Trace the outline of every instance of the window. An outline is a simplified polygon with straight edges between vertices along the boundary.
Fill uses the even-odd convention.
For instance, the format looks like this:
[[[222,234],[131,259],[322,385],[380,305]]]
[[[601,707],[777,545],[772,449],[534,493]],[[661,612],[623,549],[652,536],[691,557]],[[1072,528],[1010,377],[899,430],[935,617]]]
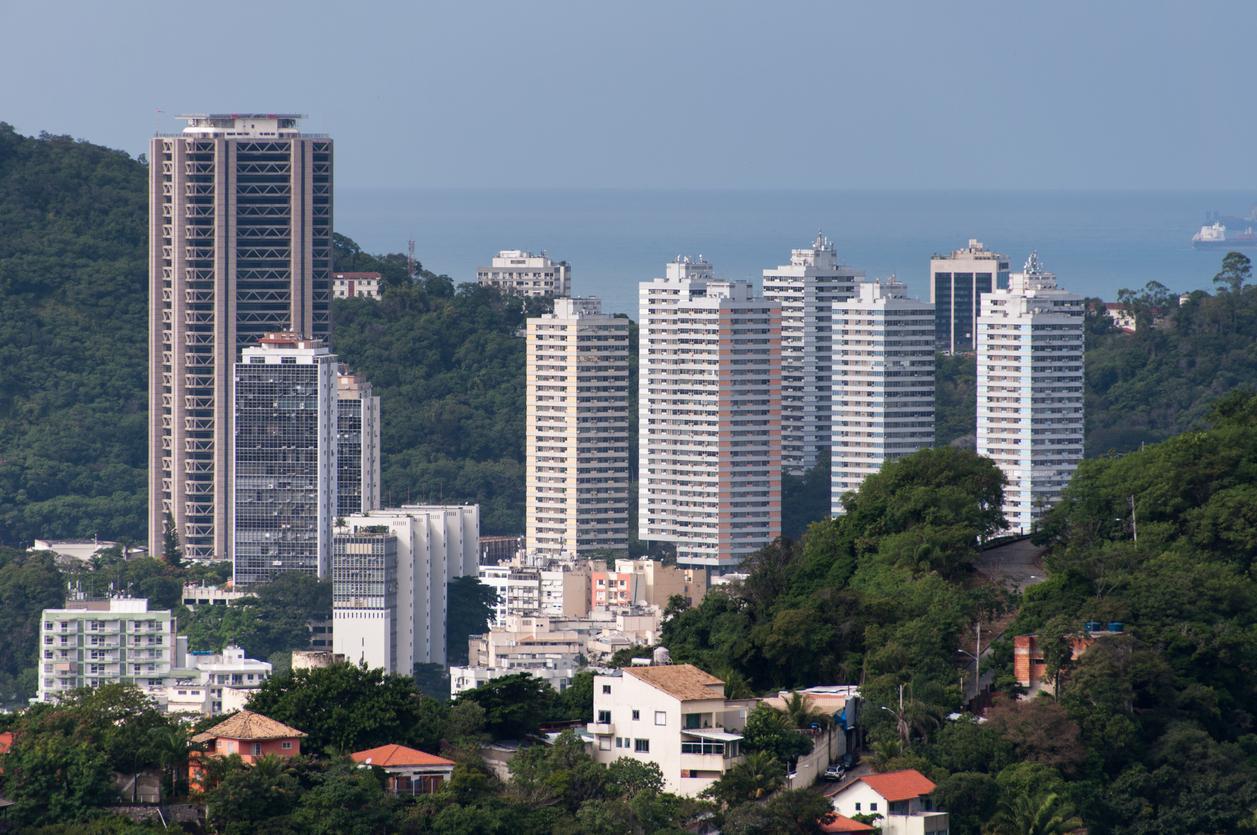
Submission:
[[[631,717],[633,721],[638,721],[640,718],[640,710],[634,709]]]
[[[610,724],[611,720],[611,712],[608,710],[599,710],[597,716],[597,724]]]
[[[605,684],[602,687],[602,694],[611,694],[611,685]]]
[[[857,801],[854,805],[856,813],[861,811],[861,803]]]
[[[252,743],[252,752],[254,756],[261,755],[261,743]]]
[[[602,737],[598,739],[599,746],[599,750],[604,751],[609,751],[611,748],[611,739],[606,737]]]
[[[870,811],[872,812],[876,812],[878,807],[878,806],[877,802],[871,802],[870,805]]]
[[[284,750],[292,750],[292,741],[283,741],[280,747]]]
[[[637,753],[649,753],[649,740],[639,738],[634,740],[634,751]]]
[[[665,726],[666,724],[667,715],[665,711],[655,711],[654,720],[654,724],[657,726]]]

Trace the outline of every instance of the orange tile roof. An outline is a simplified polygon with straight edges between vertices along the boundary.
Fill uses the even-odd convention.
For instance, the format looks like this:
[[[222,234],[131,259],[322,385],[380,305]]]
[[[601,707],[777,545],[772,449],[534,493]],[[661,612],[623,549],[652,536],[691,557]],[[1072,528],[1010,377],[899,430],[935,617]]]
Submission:
[[[820,823],[820,830],[825,833],[862,833],[875,831],[873,826],[835,813],[832,821]]]
[[[724,699],[723,689],[724,681],[690,664],[679,664],[643,667],[628,667],[623,669],[624,673],[632,676],[682,701],[690,701],[712,699]],[[713,685],[722,689],[713,689]]]
[[[931,793],[937,785],[913,768],[899,771],[866,775],[858,778],[889,802],[907,800]]]
[[[350,758],[355,762],[366,763],[382,767],[421,766],[455,766],[453,761],[415,749],[396,744],[389,744],[383,746],[353,753]]]
[[[191,742],[202,743],[217,738],[224,738],[242,740],[260,740],[283,739],[305,737],[305,733],[263,715],[247,710],[241,710],[237,714],[191,738]]]
[[[8,753],[14,741],[14,734],[11,732],[2,732],[0,735],[0,754]]]

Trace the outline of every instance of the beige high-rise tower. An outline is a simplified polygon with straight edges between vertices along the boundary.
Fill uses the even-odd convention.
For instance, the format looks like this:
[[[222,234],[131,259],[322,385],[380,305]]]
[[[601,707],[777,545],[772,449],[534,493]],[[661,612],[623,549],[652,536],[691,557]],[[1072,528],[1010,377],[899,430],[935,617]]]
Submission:
[[[198,560],[230,558],[233,367],[243,349],[269,332],[290,331],[318,339],[328,336],[332,253],[332,143],[329,137],[299,133],[296,114],[206,114],[181,117],[188,122],[181,134],[155,136],[150,144],[149,552],[161,554],[166,517],[172,518],[185,557]]]
[[[598,298],[557,298],[554,312],[527,320],[527,404],[526,547],[529,553],[574,559],[605,553],[627,556],[628,486],[628,320],[602,314]]]

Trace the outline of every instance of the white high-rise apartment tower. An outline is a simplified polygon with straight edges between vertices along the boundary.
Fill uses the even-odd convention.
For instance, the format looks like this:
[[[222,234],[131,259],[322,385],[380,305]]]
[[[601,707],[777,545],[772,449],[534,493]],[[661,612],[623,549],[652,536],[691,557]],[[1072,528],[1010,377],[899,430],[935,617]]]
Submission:
[[[865,273],[839,263],[834,245],[819,232],[810,248],[792,250],[789,264],[763,271],[764,297],[779,302],[782,313],[782,460],[785,471],[799,473],[815,465],[822,450],[828,451],[830,444],[833,354],[831,332],[832,304],[852,297],[856,283]]]
[[[337,451],[338,400],[335,357],[320,340],[303,340],[291,332],[264,336],[257,346],[246,348],[235,372],[234,412],[233,559],[235,585],[245,587],[266,582],[287,571],[305,572],[324,579],[330,572],[333,527],[337,505]]]
[[[326,136],[300,133],[296,114],[213,114],[184,116],[187,125],[180,135],[154,137],[150,143],[149,314],[149,553],[160,554],[167,517],[171,518],[185,556],[196,561],[230,557],[231,413],[232,370],[243,348],[271,332],[294,331],[308,338],[325,338],[328,334],[332,257],[332,141]]]
[[[675,543],[679,565],[707,566],[720,573],[735,568],[744,558],[781,535],[781,317],[779,304],[755,297],[751,284],[715,279],[710,263],[679,258],[667,265],[666,276],[640,284],[639,379],[639,534],[642,539]]]
[[[554,301],[554,312],[527,320],[526,452],[526,546],[529,554],[575,559],[608,554],[627,556],[629,467],[628,462],[628,320],[603,314],[597,298],[559,298]]]
[[[833,304],[833,438],[831,492],[832,514],[843,513],[842,496],[858,489],[866,477],[878,471],[883,464],[934,444],[935,359],[933,306],[908,297],[905,286],[894,279],[858,283],[854,298]]]
[[[1006,477],[1004,510],[1011,532],[1028,532],[1037,518],[1058,498],[1084,455],[1084,298],[1059,288],[1054,275],[1043,270],[1035,253],[1031,253],[1022,272],[1011,275],[1008,289],[984,294],[977,332],[977,452],[994,460]]]
[[[381,503],[380,398],[372,394],[372,386],[360,376],[350,372],[347,366],[340,364],[337,373],[338,403],[337,442],[338,446],[337,517],[378,509]]]

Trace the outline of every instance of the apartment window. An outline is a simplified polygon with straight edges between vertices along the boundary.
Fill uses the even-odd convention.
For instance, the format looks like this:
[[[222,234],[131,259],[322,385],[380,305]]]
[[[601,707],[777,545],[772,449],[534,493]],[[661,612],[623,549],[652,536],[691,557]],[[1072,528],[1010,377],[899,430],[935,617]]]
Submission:
[[[640,711],[636,709],[633,709],[631,717],[633,721],[638,721],[640,718]]]
[[[602,694],[611,694],[611,685],[605,683],[602,687]]]
[[[665,726],[667,715],[665,711],[655,711],[654,722],[656,726]]]
[[[637,753],[649,753],[649,740],[638,738],[634,740],[634,751]]]
[[[598,740],[599,746],[599,750],[604,751],[609,751],[611,748],[611,742],[610,738],[602,737]]]
[[[598,713],[597,724],[609,724],[611,721],[611,712],[608,710],[600,710]]]

